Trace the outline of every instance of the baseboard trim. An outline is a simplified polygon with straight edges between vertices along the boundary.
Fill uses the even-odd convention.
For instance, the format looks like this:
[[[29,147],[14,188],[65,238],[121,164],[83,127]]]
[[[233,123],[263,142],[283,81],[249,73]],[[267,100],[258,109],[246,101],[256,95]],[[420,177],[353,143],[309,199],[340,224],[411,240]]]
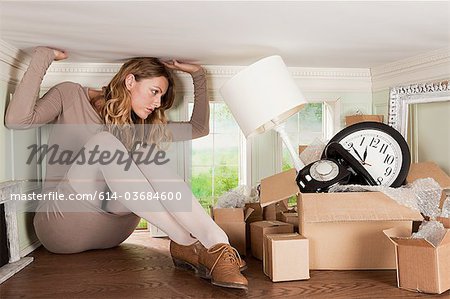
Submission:
[[[38,240],[37,240],[31,244],[20,251],[20,257],[24,257],[26,256],[35,250],[42,245],[40,241]]]

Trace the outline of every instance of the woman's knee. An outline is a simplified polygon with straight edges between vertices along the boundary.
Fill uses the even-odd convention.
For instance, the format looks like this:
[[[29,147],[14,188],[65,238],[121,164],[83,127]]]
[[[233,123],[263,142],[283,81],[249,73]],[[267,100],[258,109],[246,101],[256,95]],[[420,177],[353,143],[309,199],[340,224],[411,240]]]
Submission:
[[[95,148],[98,150],[110,150],[115,149],[126,150],[124,146],[120,140],[115,136],[111,133],[106,131],[103,131],[96,134],[90,138],[86,144],[87,147],[91,148]]]

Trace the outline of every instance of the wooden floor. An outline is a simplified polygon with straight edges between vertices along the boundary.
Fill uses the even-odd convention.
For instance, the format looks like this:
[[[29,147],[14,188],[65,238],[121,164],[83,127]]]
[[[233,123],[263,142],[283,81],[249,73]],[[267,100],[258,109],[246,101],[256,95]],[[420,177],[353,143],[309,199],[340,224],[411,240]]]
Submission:
[[[151,238],[148,232],[135,232],[125,243],[113,249],[92,251],[70,255],[53,255],[41,247],[30,255],[36,259],[33,263],[0,286],[0,299],[11,298],[335,298],[406,298],[412,297],[435,298],[433,297],[450,298],[450,291],[442,295],[427,295],[401,290],[396,287],[396,271],[311,271],[311,279],[307,281],[272,283],[262,272],[262,263],[252,258],[246,258],[250,268],[244,272],[249,281],[249,289],[247,293],[243,291],[212,286],[209,282],[196,277],[192,273],[174,268],[168,250],[168,239]]]

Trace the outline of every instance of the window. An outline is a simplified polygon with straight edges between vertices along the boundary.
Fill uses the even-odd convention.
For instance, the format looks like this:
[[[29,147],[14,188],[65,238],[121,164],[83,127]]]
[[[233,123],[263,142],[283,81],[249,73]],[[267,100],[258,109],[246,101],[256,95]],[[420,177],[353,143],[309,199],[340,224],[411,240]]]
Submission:
[[[230,111],[225,103],[221,102],[210,102],[210,135],[201,138],[192,140],[191,179],[191,188],[193,193],[205,209],[209,210],[209,205],[214,205],[218,197],[224,193],[238,186],[241,177],[240,172],[242,168],[241,165],[240,153],[242,149],[242,134]],[[193,103],[189,103],[188,109],[191,116],[193,107]]]
[[[309,100],[309,103],[299,112],[288,119],[286,123],[286,132],[295,149],[298,149],[298,146],[307,146],[317,139],[325,142],[328,140],[338,131],[340,118],[339,99],[334,101],[319,101]],[[280,140],[281,145],[282,159],[282,171],[292,168],[293,164],[290,154],[284,144]]]

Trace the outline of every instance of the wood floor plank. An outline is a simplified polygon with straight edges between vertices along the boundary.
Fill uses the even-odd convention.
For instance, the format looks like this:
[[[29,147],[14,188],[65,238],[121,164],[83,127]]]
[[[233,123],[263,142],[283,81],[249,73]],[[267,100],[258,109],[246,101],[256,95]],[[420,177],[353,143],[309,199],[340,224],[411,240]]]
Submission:
[[[246,258],[249,268],[244,272],[249,281],[249,292],[212,286],[208,281],[194,276],[191,272],[175,269],[170,258],[168,239],[151,238],[148,232],[136,232],[120,246],[111,249],[90,251],[78,254],[62,255],[53,254],[41,247],[31,254],[35,259],[33,263],[10,279],[0,285],[0,299],[19,298],[331,298],[335,299],[346,298],[450,298],[450,291],[440,295],[428,295],[401,290],[396,287],[396,271],[311,271],[311,280],[273,283],[263,274],[261,262],[250,257]]]

